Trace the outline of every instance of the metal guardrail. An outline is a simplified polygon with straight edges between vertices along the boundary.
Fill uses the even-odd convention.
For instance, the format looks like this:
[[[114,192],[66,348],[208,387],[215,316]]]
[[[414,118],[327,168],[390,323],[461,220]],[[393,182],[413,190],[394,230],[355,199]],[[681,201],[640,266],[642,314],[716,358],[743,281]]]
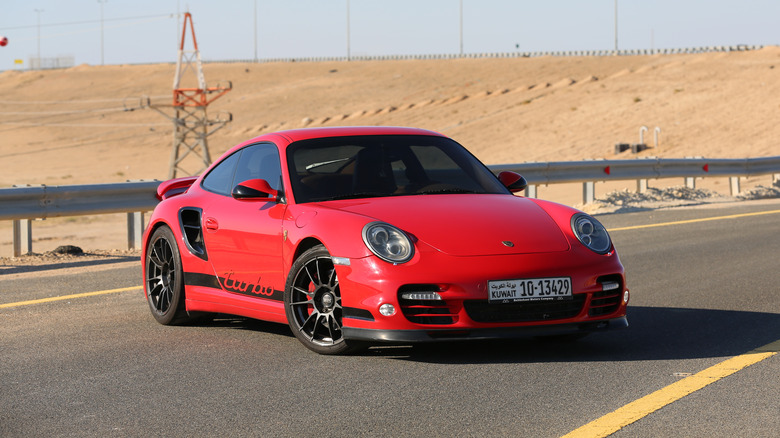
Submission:
[[[13,220],[13,256],[32,253],[32,232],[31,219],[40,219],[84,215],[95,215],[115,213],[127,213],[128,229],[128,249],[140,248],[144,224],[144,212],[153,210],[157,203],[156,192],[159,181],[140,181],[123,183],[63,186],[29,186],[0,189],[0,220]]]
[[[676,159],[652,158],[625,160],[603,160],[556,162],[538,162],[487,166],[495,173],[510,170],[521,174],[530,182],[525,194],[530,197],[536,197],[537,186],[561,183],[583,183],[583,204],[595,201],[595,182],[619,180],[637,180],[638,191],[646,191],[648,179],[685,178],[686,186],[694,188],[696,178],[709,177],[729,177],[732,196],[739,194],[739,177],[773,174],[775,179],[780,179],[780,156],[774,157],[743,159],[717,159],[695,158]],[[110,184],[18,187],[0,189],[0,220],[14,220],[14,257],[32,252],[31,219],[84,215],[92,215],[125,212],[128,216],[128,249],[140,248],[144,222],[144,212],[153,210],[157,203],[155,195],[159,181],[143,181]]]
[[[157,205],[156,192],[159,181],[140,181],[123,183],[59,186],[29,186],[0,189],[0,220],[9,220],[62,217],[66,216],[91,215],[140,211],[150,211]]]
[[[525,196],[536,197],[536,186],[560,183],[583,183],[583,204],[592,203],[595,199],[594,182],[599,181],[636,180],[638,191],[643,193],[647,188],[647,180],[682,177],[687,187],[695,188],[695,179],[705,177],[729,177],[731,193],[734,197],[740,192],[739,177],[774,174],[776,179],[780,178],[780,156],[743,159],[722,159],[688,158],[678,159],[650,158],[627,160],[603,160],[560,162],[544,162],[488,166],[495,173],[506,170],[514,171],[523,175],[529,183]]]
[[[523,58],[546,57],[592,57],[615,56],[640,56],[661,54],[665,55],[711,53],[743,52],[762,49],[764,45],[749,45],[741,44],[728,46],[705,46],[681,48],[641,49],[618,49],[555,51],[524,51],[500,52],[454,53],[395,55],[362,55],[319,57],[307,57],[240,59],[206,59],[201,62],[211,64],[261,63],[304,62],[375,61],[418,60],[439,60],[467,58],[471,59],[494,58]],[[175,62],[164,62],[160,63],[138,62],[130,65],[168,64],[175,65]],[[45,68],[63,68],[57,64]]]
[[[736,45],[732,46],[709,46],[682,48],[650,49],[593,50],[557,51],[530,51],[463,53],[392,55],[361,55],[326,57],[274,58],[210,60],[204,60],[203,63],[265,63],[288,62],[330,62],[353,61],[435,60],[469,58],[473,59],[490,58],[528,58],[549,56],[554,57],[617,56],[638,56],[662,54],[666,55],[681,54],[736,52],[758,50],[764,47],[763,45]]]

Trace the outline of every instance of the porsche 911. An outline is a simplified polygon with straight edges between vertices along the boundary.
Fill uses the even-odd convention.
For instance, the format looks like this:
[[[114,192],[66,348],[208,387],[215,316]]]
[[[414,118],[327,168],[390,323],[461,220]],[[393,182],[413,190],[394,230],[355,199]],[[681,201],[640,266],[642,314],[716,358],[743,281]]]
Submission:
[[[161,182],[156,193],[160,200],[144,234],[143,267],[145,294],[153,316],[160,324],[180,324],[198,316],[227,314],[287,324],[296,338],[308,348],[320,354],[341,354],[378,344],[536,336],[577,338],[593,332],[627,327],[626,309],[629,299],[624,270],[606,228],[595,218],[566,205],[520,196],[528,182],[516,172],[493,173],[464,147],[442,134],[420,129],[387,127],[339,127],[290,130],[262,135],[231,148],[201,175]]]

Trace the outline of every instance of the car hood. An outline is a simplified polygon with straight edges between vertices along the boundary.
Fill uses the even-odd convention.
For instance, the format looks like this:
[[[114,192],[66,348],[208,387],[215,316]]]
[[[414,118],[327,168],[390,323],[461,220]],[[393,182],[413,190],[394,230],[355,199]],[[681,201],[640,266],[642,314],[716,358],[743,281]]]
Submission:
[[[554,220],[537,204],[525,198],[508,195],[445,194],[378,198],[327,202],[327,207],[365,216],[392,224],[435,249],[454,256],[469,256],[561,252],[569,249],[569,242]]]

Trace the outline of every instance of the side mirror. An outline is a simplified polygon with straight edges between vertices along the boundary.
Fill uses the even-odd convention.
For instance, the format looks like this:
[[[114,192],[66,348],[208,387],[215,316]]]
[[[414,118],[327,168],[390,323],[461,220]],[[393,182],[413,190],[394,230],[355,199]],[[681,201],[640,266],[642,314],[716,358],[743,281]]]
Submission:
[[[519,192],[525,190],[528,184],[525,178],[519,174],[515,172],[509,171],[503,171],[499,173],[498,178],[501,183],[513,193]]]
[[[232,191],[233,198],[241,200],[259,200],[278,201],[278,191],[272,188],[266,180],[260,179],[252,179],[239,183]]]

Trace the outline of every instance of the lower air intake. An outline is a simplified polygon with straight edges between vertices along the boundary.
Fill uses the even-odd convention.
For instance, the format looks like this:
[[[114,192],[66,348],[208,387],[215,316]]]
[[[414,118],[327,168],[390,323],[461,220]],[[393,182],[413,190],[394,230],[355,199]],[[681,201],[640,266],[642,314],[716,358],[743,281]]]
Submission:
[[[571,318],[581,313],[585,300],[585,294],[575,294],[571,300],[551,301],[539,301],[499,304],[491,304],[483,300],[472,300],[464,302],[464,307],[469,317],[476,322],[495,323],[506,323],[519,322],[542,321]]]

